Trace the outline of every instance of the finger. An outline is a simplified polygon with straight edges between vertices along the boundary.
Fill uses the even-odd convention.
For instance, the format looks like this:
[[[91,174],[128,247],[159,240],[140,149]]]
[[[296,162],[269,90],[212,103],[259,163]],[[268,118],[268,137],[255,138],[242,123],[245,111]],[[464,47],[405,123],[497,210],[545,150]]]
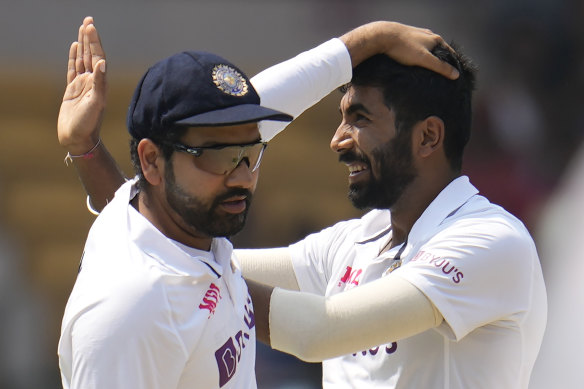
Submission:
[[[436,41],[434,45],[434,47],[440,45],[438,46],[442,46],[446,48],[454,55],[456,55],[456,51],[441,37],[438,35],[436,35]]]
[[[77,44],[76,59],[75,66],[76,64],[76,70],[77,74],[81,74],[85,72],[85,69],[83,61],[83,41],[84,27],[82,24],[79,28]]]
[[[95,69],[97,62],[101,60],[106,58],[100,38],[95,25],[91,24],[86,27],[85,33],[88,38],[89,47],[91,55],[92,68]]]
[[[77,46],[78,44],[77,42],[73,42],[70,47],[69,52],[67,68],[67,84],[71,83],[77,74],[76,69]]]
[[[88,34],[88,30],[89,26],[84,26],[83,41],[83,61],[86,73],[87,72],[93,72],[92,60],[91,55],[89,38]]]
[[[431,70],[444,76],[445,77],[453,80],[459,78],[459,71],[454,67],[448,63],[439,59],[439,58],[435,56],[428,51],[426,54],[426,67]]]
[[[93,24],[94,22],[93,17],[91,16],[86,16],[83,21],[83,26],[88,26],[89,24]]]
[[[97,96],[101,99],[105,99],[106,89],[106,63],[105,59],[101,59],[95,65],[93,74],[94,76],[94,83],[93,88]]]

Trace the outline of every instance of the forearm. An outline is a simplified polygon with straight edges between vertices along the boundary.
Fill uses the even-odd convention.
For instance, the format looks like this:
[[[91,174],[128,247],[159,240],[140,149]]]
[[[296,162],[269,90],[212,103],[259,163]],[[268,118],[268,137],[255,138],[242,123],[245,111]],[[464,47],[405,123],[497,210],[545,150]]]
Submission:
[[[302,53],[291,59],[271,67],[254,76],[251,81],[261,98],[262,105],[285,112],[296,117],[340,86],[350,81],[352,73],[351,60],[346,48],[339,39],[332,39],[312,49]],[[286,127],[287,123],[269,122],[261,122],[260,129],[263,140],[269,140]]]
[[[268,334],[272,348],[292,354],[306,361],[315,362],[359,351],[412,336],[439,325],[444,319],[422,292],[408,282],[397,277],[389,276],[327,298],[312,294],[293,292],[274,288],[270,301]]]
[[[89,197],[93,209],[100,212],[114,196],[116,190],[125,182],[125,178],[117,164],[109,152],[102,143],[94,150],[92,158],[72,158],[72,163],[74,166],[85,190]]]
[[[296,278],[288,248],[282,248],[258,249],[239,249],[235,250],[235,255],[241,266],[242,274],[247,281],[251,280],[274,287],[279,287],[291,290],[299,290],[298,283]]]
[[[350,55],[352,66],[354,67],[373,55],[383,53],[383,41],[381,35],[382,29],[378,23],[385,23],[383,22],[376,22],[372,23],[366,24],[348,32],[339,38],[345,45]],[[384,22],[389,24],[392,22]]]
[[[269,346],[270,344],[269,321],[269,313],[270,299],[273,289],[272,287],[247,279],[246,281],[250,295],[251,296],[254,309],[254,315],[256,334],[256,339]]]

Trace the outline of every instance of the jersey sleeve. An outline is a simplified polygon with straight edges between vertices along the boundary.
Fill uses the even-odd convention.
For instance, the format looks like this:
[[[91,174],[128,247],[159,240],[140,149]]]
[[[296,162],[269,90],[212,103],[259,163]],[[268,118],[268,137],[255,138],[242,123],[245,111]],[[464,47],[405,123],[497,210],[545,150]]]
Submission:
[[[495,322],[503,326],[514,326],[530,305],[529,297],[537,255],[534,244],[526,230],[503,219],[496,218],[492,220],[476,221],[464,221],[455,228],[448,228],[437,234],[419,249],[413,258],[399,269],[392,273],[409,281],[421,290],[441,313],[446,322],[439,328],[445,336],[459,340],[478,327]]]
[[[352,245],[352,240],[348,239],[351,233],[358,225],[358,220],[350,220],[342,222],[336,224],[319,232],[309,235],[302,240],[289,246],[293,266],[300,291],[314,293],[321,295],[325,294],[328,283],[335,271],[337,266],[343,266],[343,253],[349,251]]]
[[[350,56],[347,49],[340,39],[334,38],[313,49],[302,53],[291,59],[266,69],[250,80],[260,96],[262,105],[291,115],[295,118],[337,88],[350,81],[352,74],[352,68]],[[263,140],[268,141],[285,128],[288,123],[271,121],[262,121],[260,125],[260,130]]]

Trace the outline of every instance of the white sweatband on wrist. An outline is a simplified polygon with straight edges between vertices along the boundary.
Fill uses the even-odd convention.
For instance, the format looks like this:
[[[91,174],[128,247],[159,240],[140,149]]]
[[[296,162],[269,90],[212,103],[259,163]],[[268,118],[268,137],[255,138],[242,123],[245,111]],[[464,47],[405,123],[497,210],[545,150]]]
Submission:
[[[300,290],[293,267],[291,257],[287,247],[281,248],[259,249],[238,249],[234,250],[235,256],[240,264],[243,277],[266,285],[293,290]]]
[[[410,282],[391,274],[382,278],[329,297],[306,293],[294,292],[276,288],[271,295],[269,319],[270,339],[272,348],[291,354],[305,361],[314,362],[356,352],[409,337],[438,326],[443,320],[442,316],[426,296]]]

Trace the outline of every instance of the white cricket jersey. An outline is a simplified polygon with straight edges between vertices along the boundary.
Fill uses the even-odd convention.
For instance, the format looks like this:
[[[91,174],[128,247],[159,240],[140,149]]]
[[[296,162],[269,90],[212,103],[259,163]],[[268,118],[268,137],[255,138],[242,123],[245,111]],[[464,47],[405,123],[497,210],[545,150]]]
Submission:
[[[255,371],[255,328],[253,310],[247,287],[238,268],[231,262],[232,246],[226,238],[213,239],[211,252],[192,249],[167,238],[128,203],[135,194],[135,181],[129,181],[119,189],[114,199],[97,218],[89,233],[79,274],[66,307],[58,349],[63,388],[91,389],[96,388],[105,389],[234,388],[256,388]]]
[[[536,248],[528,232],[521,222],[503,209],[480,195],[465,176],[455,180],[440,193],[417,220],[409,234],[407,242],[379,255],[392,235],[390,211],[373,210],[360,219],[345,221],[312,235],[290,247],[300,290],[327,296],[336,294],[385,275],[399,254],[403,264],[392,273],[412,283],[428,297],[444,317],[444,322],[438,327],[406,339],[323,362],[323,384],[325,388],[385,388],[466,389],[470,388],[525,389],[542,340],[547,314],[546,292]]]

